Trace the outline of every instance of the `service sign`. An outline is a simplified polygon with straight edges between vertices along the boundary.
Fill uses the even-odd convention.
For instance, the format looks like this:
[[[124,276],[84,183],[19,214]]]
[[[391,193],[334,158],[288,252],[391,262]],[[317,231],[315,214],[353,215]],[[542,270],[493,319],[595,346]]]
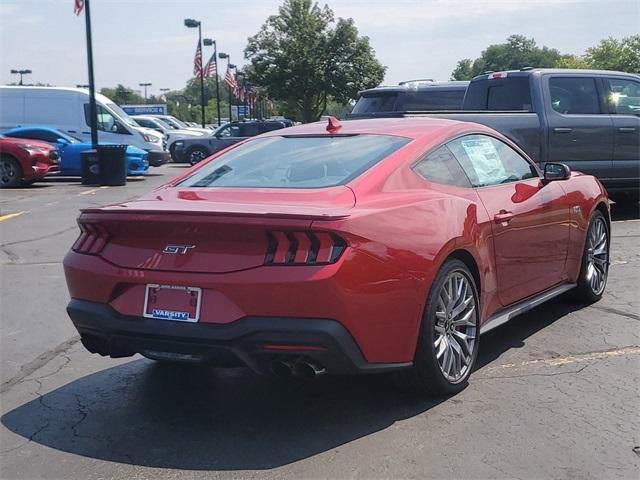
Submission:
[[[167,115],[167,109],[166,104],[148,104],[146,105],[123,105],[121,108],[129,115]]]

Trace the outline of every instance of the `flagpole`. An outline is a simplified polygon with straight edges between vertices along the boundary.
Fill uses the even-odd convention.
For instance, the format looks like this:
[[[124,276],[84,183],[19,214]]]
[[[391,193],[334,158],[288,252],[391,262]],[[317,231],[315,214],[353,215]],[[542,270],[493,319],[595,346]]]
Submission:
[[[97,111],[95,95],[95,88],[93,62],[92,43],[90,12],[90,0],[84,0],[86,35],[88,69],[89,95],[89,111],[92,149],[96,149],[98,143],[97,122]]]
[[[198,22],[199,41],[201,61],[200,59],[200,78],[201,100],[201,120],[202,128],[205,128],[205,103],[204,84],[203,63],[203,59],[202,55],[203,53],[202,46],[201,23],[202,22]]]
[[[221,124],[221,109],[220,105],[219,84],[218,72],[217,57],[217,45],[216,40],[213,40],[214,52],[215,75],[216,85],[216,94],[217,108],[218,126],[222,125]]]

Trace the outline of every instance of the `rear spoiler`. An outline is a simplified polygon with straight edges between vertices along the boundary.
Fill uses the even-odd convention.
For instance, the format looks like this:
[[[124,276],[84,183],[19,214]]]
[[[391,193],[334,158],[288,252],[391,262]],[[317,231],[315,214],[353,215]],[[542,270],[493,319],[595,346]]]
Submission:
[[[270,212],[221,210],[213,211],[191,210],[151,209],[123,207],[115,205],[99,208],[92,208],[82,209],[79,220],[85,220],[89,221],[107,217],[111,219],[115,217],[137,215],[159,216],[168,215],[182,215],[185,217],[213,217],[269,219],[298,220],[321,221],[333,221],[340,220],[350,217],[349,213],[345,211],[337,211],[333,213],[320,213],[291,211],[287,211],[286,207],[283,211],[274,211]]]

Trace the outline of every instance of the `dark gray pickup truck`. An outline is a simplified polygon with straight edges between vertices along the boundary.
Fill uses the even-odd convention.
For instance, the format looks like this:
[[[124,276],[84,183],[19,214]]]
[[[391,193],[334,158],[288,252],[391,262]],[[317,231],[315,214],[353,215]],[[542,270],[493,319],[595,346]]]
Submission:
[[[542,166],[546,162],[563,162],[573,169],[597,176],[609,191],[622,191],[637,192],[640,188],[640,75],[609,71],[550,69],[524,69],[520,71],[498,72],[475,77],[468,86],[463,101],[463,110],[447,112],[394,112],[403,115],[419,114],[479,123],[494,128],[515,142]],[[392,112],[368,113],[368,116],[394,116]]]

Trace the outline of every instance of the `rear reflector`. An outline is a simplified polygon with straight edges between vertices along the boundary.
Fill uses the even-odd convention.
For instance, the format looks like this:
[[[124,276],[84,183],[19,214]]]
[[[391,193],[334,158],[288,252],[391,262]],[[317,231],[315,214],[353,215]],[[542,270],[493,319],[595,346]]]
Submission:
[[[269,243],[265,259],[265,265],[318,265],[335,263],[340,258],[346,247],[346,242],[336,234],[325,232],[295,232],[273,231],[268,233]]]
[[[99,255],[103,250],[109,239],[109,233],[104,227],[98,224],[90,223],[83,223],[79,222],[79,226],[81,231],[80,235],[72,247],[72,250],[78,253],[93,255]]]

